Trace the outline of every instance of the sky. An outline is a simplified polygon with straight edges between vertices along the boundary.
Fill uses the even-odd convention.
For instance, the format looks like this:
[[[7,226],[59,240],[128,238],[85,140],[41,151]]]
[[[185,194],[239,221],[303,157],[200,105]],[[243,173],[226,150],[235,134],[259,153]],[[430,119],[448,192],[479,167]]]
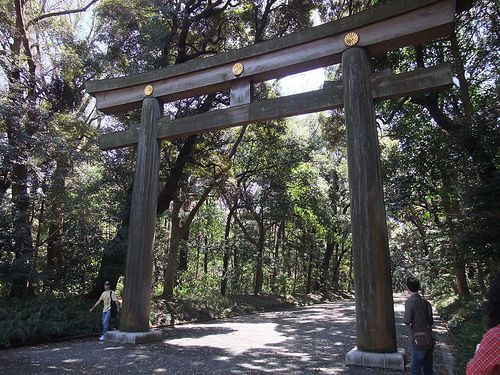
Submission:
[[[325,79],[324,74],[324,69],[322,68],[317,69],[288,76],[280,80],[280,84],[282,95],[291,95],[300,93],[305,92],[317,90],[321,88]]]
[[[283,78],[280,82],[282,89],[283,95],[291,95],[300,93],[305,92],[317,90],[321,88],[325,79],[324,71],[323,67],[309,71],[300,73]],[[313,26],[317,26],[322,24],[319,14],[316,10],[311,14]]]

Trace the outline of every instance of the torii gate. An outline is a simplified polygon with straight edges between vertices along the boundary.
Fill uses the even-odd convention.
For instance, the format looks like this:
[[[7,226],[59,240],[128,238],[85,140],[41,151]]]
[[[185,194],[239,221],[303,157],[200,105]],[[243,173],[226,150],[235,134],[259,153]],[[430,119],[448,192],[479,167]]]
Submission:
[[[87,83],[86,90],[97,98],[97,109],[110,114],[142,108],[141,124],[124,131],[102,136],[100,146],[104,150],[137,145],[137,162],[133,190],[121,325],[121,332],[108,332],[107,339],[122,342],[138,343],[162,338],[160,333],[149,331],[149,321],[159,169],[159,142],[163,140],[229,127],[341,107],[345,107],[352,225],[357,332],[357,347],[345,356],[348,364],[404,370],[404,354],[397,348],[385,208],[380,169],[380,159],[373,101],[415,94],[451,86],[451,67],[446,64],[396,75],[380,73],[371,75],[369,57],[409,45],[414,45],[449,35],[453,29],[456,0],[395,0],[346,18],[272,40],[214,56],[136,75]],[[257,102],[252,101],[252,84],[342,62],[343,81],[327,82],[321,90]],[[162,103],[230,89],[231,100],[229,108],[173,120],[162,116]]]

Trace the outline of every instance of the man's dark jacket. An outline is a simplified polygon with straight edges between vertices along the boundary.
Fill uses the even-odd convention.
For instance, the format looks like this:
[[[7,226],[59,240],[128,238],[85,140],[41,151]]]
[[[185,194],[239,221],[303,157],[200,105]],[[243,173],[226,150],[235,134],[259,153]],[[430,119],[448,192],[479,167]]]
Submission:
[[[430,331],[433,321],[432,308],[429,302],[424,299],[418,293],[414,293],[405,303],[405,313],[403,319],[403,321],[405,324],[410,326],[410,338],[412,343],[415,342],[414,338],[416,332],[421,332]]]

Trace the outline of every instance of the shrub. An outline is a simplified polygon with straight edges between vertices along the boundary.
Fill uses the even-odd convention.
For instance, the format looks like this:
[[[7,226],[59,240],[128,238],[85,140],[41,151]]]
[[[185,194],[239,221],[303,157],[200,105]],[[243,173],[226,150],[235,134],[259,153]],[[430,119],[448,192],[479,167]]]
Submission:
[[[43,297],[38,299],[28,300],[20,300],[0,301],[0,347],[7,347],[20,344],[44,342],[64,337],[68,337],[98,332],[101,327],[101,314],[90,314],[89,309],[94,302],[80,298],[67,298]]]

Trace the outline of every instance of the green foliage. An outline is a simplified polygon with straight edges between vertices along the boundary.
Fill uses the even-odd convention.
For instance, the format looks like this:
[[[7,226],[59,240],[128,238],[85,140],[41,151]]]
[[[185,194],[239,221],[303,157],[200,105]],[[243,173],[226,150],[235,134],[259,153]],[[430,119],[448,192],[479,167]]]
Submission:
[[[61,269],[52,274],[52,268],[64,264],[61,233],[63,224],[74,223],[70,213],[75,212],[70,202],[76,192],[71,188],[79,184],[77,167],[89,159],[91,164],[97,164],[94,159],[96,129],[89,119],[83,92],[84,81],[94,77],[96,73],[90,60],[93,50],[91,40],[75,36],[79,17],[63,16],[57,12],[62,4],[45,4],[36,0],[14,8],[0,3],[2,14],[0,29],[2,36],[2,50],[6,52],[0,61],[2,92],[0,128],[2,132],[0,162],[2,188],[0,197],[11,197],[4,201],[10,222],[0,236],[2,265],[0,279],[7,283],[1,289],[6,291],[10,285],[9,294],[19,296],[40,293],[42,279],[60,279]],[[74,248],[89,245],[88,235],[85,242],[80,235],[69,239]],[[11,23],[16,19],[24,19],[23,23]],[[17,46],[22,48],[9,48],[8,44]],[[79,270],[65,269],[71,273]]]
[[[212,319],[212,318],[229,316],[230,312],[234,306],[232,302],[228,299],[220,294],[219,280],[212,275],[202,272],[197,275],[195,270],[189,270],[181,274],[174,290],[174,298],[170,300],[155,299],[153,302],[153,307],[150,318],[151,324],[156,326],[161,325],[168,325],[177,322]]]
[[[101,314],[90,314],[89,309],[92,305],[92,301],[80,298],[59,298],[47,297],[33,300],[0,300],[0,347],[4,348],[14,345],[39,343],[57,339],[80,335],[94,334],[101,329]]]
[[[454,342],[458,350],[459,360],[465,365],[474,355],[477,344],[481,341],[482,337],[486,331],[484,328],[484,318],[482,313],[481,306],[483,300],[483,296],[476,295],[464,297],[455,296],[440,298],[436,299],[435,304],[439,314],[446,323],[452,334]]]
[[[388,216],[398,223],[392,239],[399,264],[407,266],[403,274],[415,274],[427,281],[431,289],[467,295],[470,291],[468,286],[476,283],[474,276],[480,274],[479,270],[485,268],[495,270],[498,266],[498,179],[498,142],[499,136],[498,117],[498,75],[495,71],[500,53],[499,43],[489,43],[490,34],[498,31],[498,25],[489,17],[483,18],[477,15],[491,13],[497,15],[499,10],[492,1],[476,2],[470,11],[461,13],[457,18],[457,26],[453,38],[390,52],[375,61],[376,70],[388,68],[396,72],[451,61],[455,67],[455,84],[449,91],[383,102],[377,105],[382,137],[390,138],[390,142],[384,142],[382,163]]]
[[[240,294],[235,294],[224,297],[215,293],[210,298],[202,297],[202,300],[185,296],[182,298],[176,298],[168,300],[160,299],[153,299],[151,307],[150,322],[152,326],[167,326],[181,323],[214,319],[225,318],[266,311],[275,311],[292,308],[298,306],[304,306],[324,302],[329,299],[322,299],[315,295],[296,294],[285,297],[273,294],[250,295]],[[333,296],[333,300],[339,298],[338,296]]]
[[[198,275],[194,274],[192,270],[191,271],[183,272],[174,290],[175,296],[182,299],[195,299],[201,302],[219,299],[219,295],[218,278],[206,273],[201,273]]]

